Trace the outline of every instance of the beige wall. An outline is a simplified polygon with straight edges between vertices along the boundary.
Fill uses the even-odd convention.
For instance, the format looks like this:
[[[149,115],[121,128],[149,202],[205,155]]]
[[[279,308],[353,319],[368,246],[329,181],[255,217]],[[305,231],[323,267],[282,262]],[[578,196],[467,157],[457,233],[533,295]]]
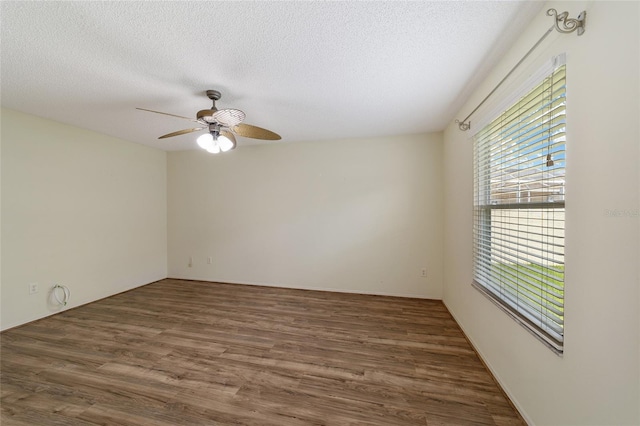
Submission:
[[[586,32],[583,36],[552,34],[532,56],[531,64],[567,52],[567,144],[565,350],[563,357],[558,357],[471,287],[472,273],[472,144],[469,133],[460,132],[454,122],[450,124],[444,135],[445,218],[444,223],[444,301],[530,424],[544,425],[640,425],[640,280],[639,273],[640,237],[639,198],[640,129],[639,40],[640,2],[550,2],[542,10],[553,7],[561,12],[567,10],[573,17],[586,8],[588,15]],[[551,25],[551,19],[542,13],[524,32],[513,48],[458,115],[461,119],[483,98]]]
[[[1,157],[2,184],[1,227],[2,262],[0,294],[1,300],[1,328],[5,329],[55,313],[58,309],[49,302],[51,287],[56,283],[66,285],[71,291],[69,307],[77,306],[166,277],[166,153],[140,145],[10,110],[2,110],[1,121],[2,152]],[[30,283],[38,283],[39,293],[30,295],[28,289]]]
[[[218,157],[199,151],[172,152],[168,154],[168,173],[169,277],[302,288],[420,297],[440,298],[442,291],[442,225],[441,133],[368,139],[248,146]],[[420,277],[422,267],[427,268],[427,278]]]

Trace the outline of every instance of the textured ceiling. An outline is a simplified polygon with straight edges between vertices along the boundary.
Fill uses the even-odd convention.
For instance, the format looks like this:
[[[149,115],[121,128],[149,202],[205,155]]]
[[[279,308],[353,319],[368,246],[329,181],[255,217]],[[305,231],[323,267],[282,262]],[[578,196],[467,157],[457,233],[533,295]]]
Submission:
[[[212,105],[204,92],[209,88],[223,92],[217,108],[239,108],[247,114],[245,122],[281,133],[284,141],[305,141],[438,131],[443,129],[490,67],[508,47],[517,33],[542,8],[542,2],[484,1],[414,2],[401,1],[265,2],[234,1],[158,2],[141,1],[18,2],[2,1],[1,6],[1,106],[167,150],[195,149],[194,133],[158,141],[156,136],[193,126],[187,120],[135,110],[140,107],[191,117]],[[239,146],[257,141],[239,137]]]

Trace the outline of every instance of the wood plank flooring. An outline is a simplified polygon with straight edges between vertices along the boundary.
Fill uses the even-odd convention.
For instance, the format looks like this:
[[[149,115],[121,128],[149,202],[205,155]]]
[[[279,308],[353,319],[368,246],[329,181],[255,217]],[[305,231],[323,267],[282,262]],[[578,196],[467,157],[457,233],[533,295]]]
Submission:
[[[349,425],[523,425],[523,420],[515,412],[466,340],[456,323],[440,301],[321,292],[167,279],[1,333],[1,425]]]

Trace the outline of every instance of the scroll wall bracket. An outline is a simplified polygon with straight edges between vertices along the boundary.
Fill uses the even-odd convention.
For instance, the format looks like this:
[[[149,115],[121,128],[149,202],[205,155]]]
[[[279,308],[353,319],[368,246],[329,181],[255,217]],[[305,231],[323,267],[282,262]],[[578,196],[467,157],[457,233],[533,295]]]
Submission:
[[[569,18],[569,13],[565,11],[559,14],[556,9],[551,8],[546,11],[548,16],[553,16],[555,20],[554,25],[550,28],[509,72],[498,84],[480,103],[464,120],[454,120],[461,131],[468,131],[471,127],[471,123],[469,119],[484,103],[520,65],[545,38],[552,32],[554,28],[559,32],[563,34],[568,34],[577,31],[578,36],[582,35],[585,31],[586,15],[586,11],[582,11],[577,18]]]
[[[568,34],[577,31],[577,35],[581,36],[585,31],[586,11],[582,11],[577,18],[568,18],[568,12],[564,12],[559,15],[556,9],[552,8],[546,11],[548,16],[553,16],[555,20],[555,27],[557,31],[564,34]]]

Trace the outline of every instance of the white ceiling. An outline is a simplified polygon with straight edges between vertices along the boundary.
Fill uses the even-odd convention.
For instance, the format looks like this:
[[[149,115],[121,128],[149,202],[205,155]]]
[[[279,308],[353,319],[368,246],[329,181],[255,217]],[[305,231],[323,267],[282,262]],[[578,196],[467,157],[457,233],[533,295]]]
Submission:
[[[204,92],[211,88],[223,92],[217,108],[239,108],[247,114],[245,122],[275,131],[286,141],[304,141],[441,131],[521,29],[544,6],[542,2],[486,1],[410,2],[406,1],[259,1],[224,1],[154,2],[140,1],[17,2],[1,1],[1,106],[167,150],[195,149],[195,133],[158,141],[158,135],[194,126],[186,120],[135,110],[140,107],[191,117],[212,105]],[[258,142],[251,139],[239,138],[239,146]]]

